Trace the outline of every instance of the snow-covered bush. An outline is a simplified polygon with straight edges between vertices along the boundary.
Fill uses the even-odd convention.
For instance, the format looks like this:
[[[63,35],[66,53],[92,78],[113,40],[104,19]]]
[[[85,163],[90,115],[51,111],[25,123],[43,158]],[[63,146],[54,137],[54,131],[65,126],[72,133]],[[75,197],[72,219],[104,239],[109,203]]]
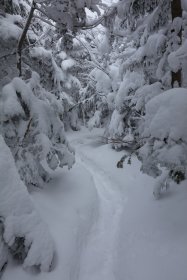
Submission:
[[[162,172],[166,173],[162,179],[159,186],[156,184],[155,193],[158,197],[164,182],[165,184],[168,179],[172,179],[178,183],[185,179],[187,168],[187,131],[186,129],[187,117],[186,113],[187,109],[187,89],[181,88],[173,89],[166,91],[150,100],[145,107],[145,115],[139,128],[139,131],[143,140],[143,145],[139,151],[139,157],[142,162],[142,171],[153,177],[161,176]]]
[[[31,79],[27,83],[19,78],[14,78],[11,83],[5,86],[0,93],[0,116],[1,122],[0,126],[1,132],[7,144],[10,148],[14,157],[20,176],[27,186],[31,184],[38,187],[42,187],[44,183],[49,180],[49,175],[45,168],[45,162],[53,170],[59,166],[62,167],[66,165],[70,168],[74,162],[74,158],[73,151],[69,145],[65,137],[63,123],[60,117],[63,113],[63,108],[55,96],[46,91],[40,86],[38,74],[34,72]]]
[[[0,185],[1,183],[0,192],[0,217],[1,221],[0,238],[0,272],[7,261],[9,253],[14,258],[23,264],[25,268],[36,266],[42,271],[49,271],[52,264],[54,253],[54,244],[48,231],[48,229],[33,206],[33,204],[25,186],[19,177],[11,151],[5,143],[3,138],[0,134]]]

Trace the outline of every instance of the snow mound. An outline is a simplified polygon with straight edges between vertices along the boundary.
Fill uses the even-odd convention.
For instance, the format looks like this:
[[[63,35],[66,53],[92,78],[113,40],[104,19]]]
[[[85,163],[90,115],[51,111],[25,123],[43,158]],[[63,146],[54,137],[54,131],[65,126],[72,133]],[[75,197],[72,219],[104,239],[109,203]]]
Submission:
[[[187,89],[180,88],[182,89],[176,88],[178,89],[171,89],[157,96],[149,101],[146,106],[146,111],[145,122],[144,127],[145,127],[143,135],[144,137],[151,136],[159,139],[170,138],[176,141],[182,139],[187,142],[187,132],[186,128],[187,118]]]
[[[39,267],[43,271],[49,271],[53,260],[54,252],[54,244],[47,227],[40,217],[35,209],[34,209],[32,201],[23,182],[21,181],[16,168],[14,160],[11,153],[2,136],[0,136],[0,214],[3,226],[3,234],[2,241],[0,244],[0,248],[3,246],[8,248],[13,257],[22,262],[25,268],[35,266]],[[0,263],[3,259],[3,256],[5,249],[0,252]],[[9,174],[6,173],[8,169]]]

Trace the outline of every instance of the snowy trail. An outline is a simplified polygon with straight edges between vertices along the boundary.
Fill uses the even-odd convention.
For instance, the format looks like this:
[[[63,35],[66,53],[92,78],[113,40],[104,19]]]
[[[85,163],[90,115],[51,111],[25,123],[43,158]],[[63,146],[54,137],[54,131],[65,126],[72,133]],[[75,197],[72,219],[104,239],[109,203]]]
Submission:
[[[119,190],[116,183],[103,170],[98,168],[90,158],[86,157],[83,153],[79,153],[77,157],[78,160],[84,167],[92,175],[98,195],[99,201],[98,217],[87,240],[87,244],[83,251],[80,267],[80,271],[79,280],[104,280],[102,279],[112,280],[116,279],[115,274],[115,266],[117,259],[117,247],[119,230],[120,220],[121,215],[123,207],[122,206],[122,201]]]
[[[105,172],[104,168],[99,168],[90,155],[89,157],[84,147],[90,140],[86,138],[82,143],[82,139],[74,139],[72,144],[76,150],[76,163],[71,171],[58,171],[54,178],[45,191],[33,193],[32,197],[34,203],[42,218],[47,224],[55,242],[56,246],[56,267],[52,272],[37,274],[33,272],[24,271],[20,266],[10,263],[9,268],[4,275],[3,280],[19,279],[30,280],[34,279],[39,280],[111,280],[116,280],[115,274],[117,259],[117,254],[119,230],[120,220],[123,208],[123,205],[120,192],[118,185],[109,174]]]
[[[80,264],[80,272],[78,280],[170,280],[187,280],[187,271],[186,267],[187,253],[187,237],[186,208],[187,194],[186,181],[179,187],[175,185],[171,186],[170,190],[163,195],[163,199],[155,201],[152,194],[153,189],[154,179],[140,172],[140,162],[133,156],[131,165],[125,164],[123,169],[117,169],[116,164],[124,153],[114,151],[107,145],[103,145],[100,140],[102,135],[102,131],[95,129],[95,131],[90,133],[85,130],[72,136],[72,143],[75,147],[79,162],[89,171],[93,178],[100,204],[97,219],[87,239],[87,243],[83,251]]]
[[[36,273],[24,271],[22,267],[12,262],[9,263],[8,267],[1,280],[108,280],[187,280],[187,270],[186,266],[187,254],[187,221],[186,217],[187,205],[187,194],[186,181],[178,187],[174,186],[159,201],[155,201],[152,195],[152,187],[155,180],[139,172],[140,164],[136,158],[132,158],[132,165],[125,164],[123,169],[116,168],[116,163],[125,152],[115,152],[107,145],[103,145],[100,140],[103,131],[99,129],[92,132],[85,130],[75,133],[69,134],[69,138],[76,151],[76,163],[70,171],[65,169],[57,171],[47,189],[32,194],[33,201],[42,218],[48,226],[56,247],[56,267],[51,273]]]

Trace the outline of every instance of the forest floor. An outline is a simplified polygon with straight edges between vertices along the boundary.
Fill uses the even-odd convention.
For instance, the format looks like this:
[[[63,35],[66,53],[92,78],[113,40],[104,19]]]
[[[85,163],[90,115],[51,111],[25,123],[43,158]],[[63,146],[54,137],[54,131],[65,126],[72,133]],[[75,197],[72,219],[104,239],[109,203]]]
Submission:
[[[155,200],[152,194],[154,179],[140,173],[140,164],[136,158],[132,158],[132,165],[124,164],[124,169],[117,169],[116,164],[124,153],[112,150],[110,146],[101,142],[103,130],[95,129],[91,132],[83,128],[82,131],[69,133],[69,139],[76,152],[76,163],[70,171],[60,170],[53,175],[53,180],[47,185],[45,190],[32,193],[33,202],[48,226],[56,245],[55,269],[49,273],[38,273],[34,271],[25,271],[12,261],[3,276],[3,280],[108,280],[187,280],[187,180],[179,186],[174,185],[164,194],[160,200]]]

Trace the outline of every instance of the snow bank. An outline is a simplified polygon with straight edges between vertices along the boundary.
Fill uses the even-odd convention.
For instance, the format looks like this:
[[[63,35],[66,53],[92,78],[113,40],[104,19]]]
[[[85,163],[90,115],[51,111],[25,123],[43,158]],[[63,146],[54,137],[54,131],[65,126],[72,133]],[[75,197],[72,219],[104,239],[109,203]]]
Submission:
[[[2,136],[0,136],[0,209],[0,215],[3,222],[3,244],[9,248],[9,252],[17,259],[23,262],[24,268],[35,266],[39,267],[42,271],[46,271],[50,270],[54,253],[54,244],[49,233],[46,225],[42,221],[40,217],[34,208],[30,197],[24,185],[19,176],[11,153],[4,141]],[[2,260],[4,252],[0,251],[0,260]],[[9,172],[7,175],[7,169]]]

